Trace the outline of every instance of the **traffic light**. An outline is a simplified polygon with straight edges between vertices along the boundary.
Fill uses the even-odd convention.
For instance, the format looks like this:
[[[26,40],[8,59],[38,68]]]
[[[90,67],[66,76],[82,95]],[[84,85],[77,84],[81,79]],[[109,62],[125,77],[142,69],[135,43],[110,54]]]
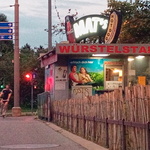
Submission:
[[[37,89],[38,82],[35,80],[33,82],[33,88],[36,89]]]
[[[5,85],[0,85],[0,89],[1,87],[3,90],[4,86]]]
[[[4,78],[1,78],[0,81],[0,88],[3,89],[4,87]]]
[[[34,85],[34,89],[37,89],[37,85]]]
[[[31,73],[27,73],[26,75],[25,73],[25,77],[26,81],[31,81],[32,79],[32,74]]]

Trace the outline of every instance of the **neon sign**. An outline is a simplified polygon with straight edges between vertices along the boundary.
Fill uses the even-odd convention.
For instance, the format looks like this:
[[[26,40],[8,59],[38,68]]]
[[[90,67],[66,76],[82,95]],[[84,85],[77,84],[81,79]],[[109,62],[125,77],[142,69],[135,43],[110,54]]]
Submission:
[[[108,43],[106,44],[115,43],[117,40],[120,32],[121,24],[121,15],[119,12],[115,11],[113,11],[109,16],[103,15],[91,15],[85,16],[75,21],[74,22],[74,18],[71,16],[66,16],[65,19],[65,24],[67,39],[69,42],[70,43],[85,43],[90,39],[94,40],[90,43]]]
[[[95,36],[93,35],[103,36],[106,32],[106,30],[108,26],[108,18],[103,16],[97,15],[93,15],[91,16],[86,16],[80,19],[73,24],[73,27],[75,35],[76,40],[78,41],[85,38],[89,36]]]

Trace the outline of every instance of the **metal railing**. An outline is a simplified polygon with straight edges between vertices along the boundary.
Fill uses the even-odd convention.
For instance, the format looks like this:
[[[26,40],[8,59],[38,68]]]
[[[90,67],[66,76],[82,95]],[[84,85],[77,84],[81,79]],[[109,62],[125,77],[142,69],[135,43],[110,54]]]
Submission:
[[[38,117],[42,119],[49,120],[50,116],[50,100],[49,93],[48,92],[44,92],[40,94],[39,93],[37,98],[38,102]]]

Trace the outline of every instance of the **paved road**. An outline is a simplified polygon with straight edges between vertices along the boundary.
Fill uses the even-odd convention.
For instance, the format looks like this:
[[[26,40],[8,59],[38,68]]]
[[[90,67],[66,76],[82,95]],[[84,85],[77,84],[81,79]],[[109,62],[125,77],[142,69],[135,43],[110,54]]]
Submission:
[[[48,126],[42,122],[35,119],[33,118],[35,117],[31,117],[27,116],[29,117],[16,117],[18,118],[12,117],[6,117],[4,120],[1,116],[0,119],[0,150],[86,150],[85,148],[65,137],[59,133],[55,131]]]

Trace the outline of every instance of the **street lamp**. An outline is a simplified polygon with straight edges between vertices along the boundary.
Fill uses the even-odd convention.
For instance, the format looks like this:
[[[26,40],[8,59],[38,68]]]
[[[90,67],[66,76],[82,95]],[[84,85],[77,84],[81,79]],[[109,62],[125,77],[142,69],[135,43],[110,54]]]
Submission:
[[[20,98],[20,67],[19,52],[19,5],[18,0],[15,0],[15,3],[14,8],[15,6],[14,13],[15,17],[14,18],[15,28],[14,26],[15,31],[14,38],[15,36],[14,49],[14,107],[12,109],[12,116],[16,117],[21,116],[21,110],[19,102]]]

